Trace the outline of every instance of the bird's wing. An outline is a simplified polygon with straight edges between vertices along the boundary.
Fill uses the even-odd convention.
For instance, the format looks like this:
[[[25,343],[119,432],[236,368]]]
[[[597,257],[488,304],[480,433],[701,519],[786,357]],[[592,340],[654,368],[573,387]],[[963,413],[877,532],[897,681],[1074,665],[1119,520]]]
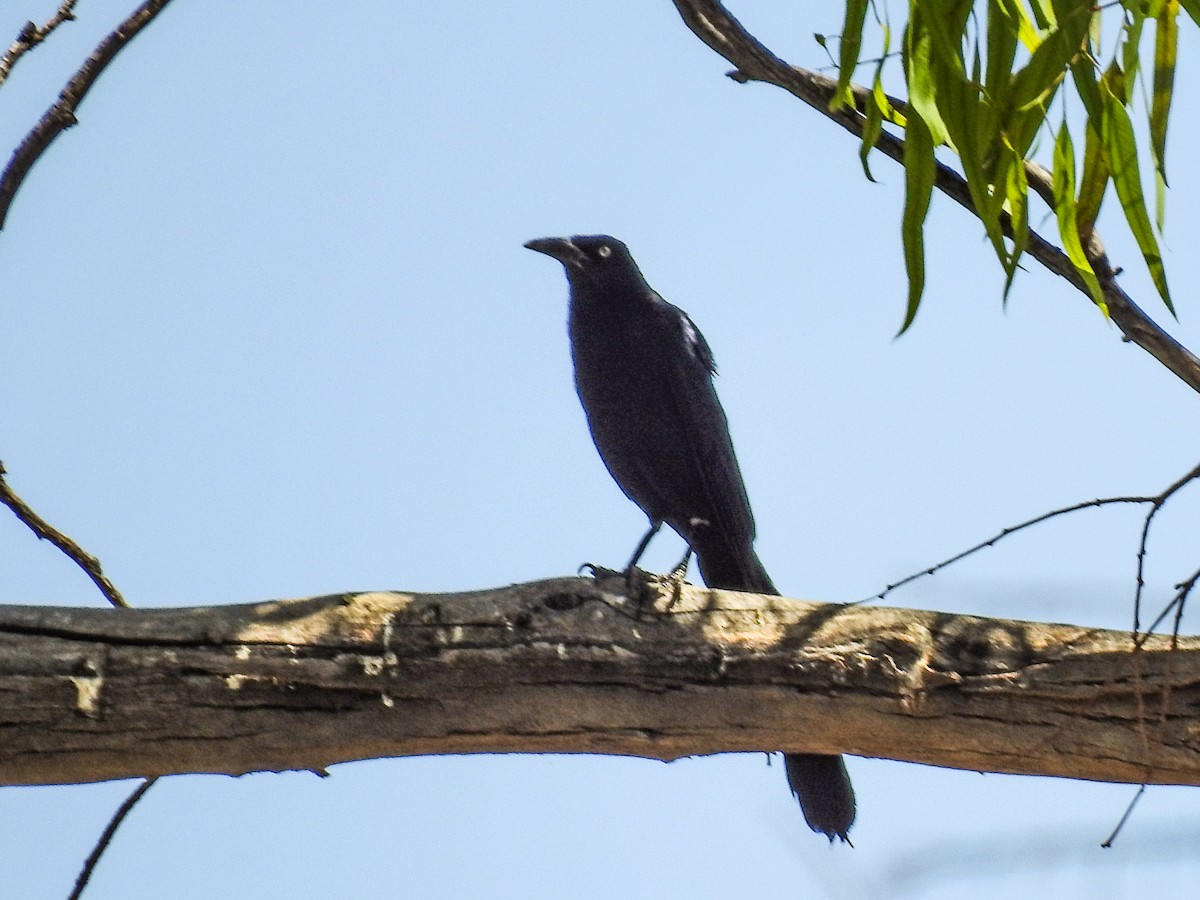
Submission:
[[[663,301],[666,313],[672,318],[677,337],[690,351],[686,354],[667,354],[673,362],[670,374],[672,386],[671,393],[679,423],[674,431],[685,445],[678,448],[681,454],[687,454],[698,479],[697,515],[708,519],[711,528],[724,538],[731,552],[740,553],[753,542],[754,526],[751,509],[730,436],[726,417],[717,395],[713,380],[716,368],[712,351],[700,331],[683,311]]]
[[[718,373],[714,355],[707,341],[691,319],[684,311],[662,300],[664,305],[676,314],[678,318],[678,326],[681,330],[683,343],[688,349],[692,357],[699,361],[710,376]]]

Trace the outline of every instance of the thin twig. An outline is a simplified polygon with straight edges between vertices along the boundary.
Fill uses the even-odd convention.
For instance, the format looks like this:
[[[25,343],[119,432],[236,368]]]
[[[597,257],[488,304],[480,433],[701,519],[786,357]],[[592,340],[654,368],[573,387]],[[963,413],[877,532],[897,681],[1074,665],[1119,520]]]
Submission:
[[[1116,504],[1141,504],[1155,502],[1157,496],[1118,496],[1120,497],[1100,498],[1083,502],[1044,513],[1014,526],[1004,528],[997,534],[934,565],[914,573],[886,586],[882,591],[857,603],[866,603],[884,599],[889,593],[921,577],[933,574],[981,550],[993,546],[1001,540],[1013,534],[1056,517],[1089,508],[1096,508]]]
[[[60,133],[76,123],[75,111],[98,77],[115,57],[171,0],[146,0],[100,43],[67,84],[59,96],[16,149],[0,177],[0,229],[4,225],[14,197],[33,165]],[[48,540],[79,565],[114,606],[129,607],[113,583],[103,574],[98,560],[65,535],[50,526],[13,492],[4,479],[5,470],[0,462],[0,502],[5,505],[40,538]],[[0,86],[6,80],[18,59],[39,44],[62,23],[74,19],[73,9],[78,0],[64,0],[55,15],[40,29],[31,21],[23,27],[16,40],[0,60]],[[70,900],[78,900],[102,856],[126,816],[158,779],[150,778],[142,782],[116,811],[85,862],[70,895]]]
[[[1138,646],[1142,645],[1145,641],[1166,618],[1174,610],[1172,637],[1173,644],[1177,646],[1184,606],[1188,597],[1200,579],[1200,570],[1196,570],[1191,576],[1175,585],[1176,593],[1138,638]]]
[[[1154,518],[1166,502],[1176,493],[1188,484],[1200,477],[1200,465],[1198,465],[1159,494],[1148,500],[1152,505],[1145,518],[1140,538],[1137,559],[1133,622],[1133,633],[1136,640],[1140,630],[1140,615],[1142,596],[1144,588],[1144,573],[1149,531]]]
[[[1139,786],[1138,790],[1130,802],[1118,823],[1106,840],[1102,842],[1101,847],[1108,849],[1112,847],[1120,832],[1123,828],[1146,789],[1146,783]]]
[[[1177,593],[1173,601],[1176,607],[1176,611],[1173,623],[1172,638],[1172,646],[1177,648],[1183,612],[1188,597],[1200,579],[1200,570],[1196,570],[1188,579],[1175,585]]]
[[[86,887],[102,855],[108,847],[124,819],[152,786],[159,780],[156,776],[144,780],[127,798],[116,811],[85,862],[77,878],[73,889],[67,900],[78,900]]]
[[[837,80],[784,62],[746,30],[717,0],[672,0],[686,25],[705,43],[737,68],[728,75],[737,82],[761,81],[781,87],[861,139],[866,120],[861,111],[844,106],[832,111],[829,106],[836,93]],[[1200,359],[1155,323],[1115,282],[1117,270],[1109,264],[1098,236],[1092,232],[1087,248],[1112,320],[1129,340],[1141,347],[1194,390],[1200,392]],[[1091,302],[1091,293],[1065,252],[1030,228],[1026,252],[1052,272],[1068,281]],[[936,160],[935,187],[976,215],[966,180],[952,168]],[[884,128],[877,139],[876,149],[903,165],[905,141]],[[1026,167],[1034,180],[1031,184],[1040,195],[1045,196],[1036,168]],[[856,98],[866,97],[867,89],[856,85],[851,88]],[[1002,229],[1011,237],[1011,221],[1001,216]]]
[[[100,43],[67,84],[56,100],[18,146],[0,177],[0,229],[2,229],[14,197],[32,166],[61,132],[77,123],[75,110],[101,73],[123,47],[125,47],[171,0],[146,0]]]
[[[1141,646],[1149,636],[1150,637],[1168,616],[1175,609],[1179,606],[1179,594],[1177,593],[1166,605],[1155,618],[1136,639],[1137,646]],[[1176,621],[1178,624],[1179,613],[1176,614]]]
[[[51,526],[20,498],[13,491],[5,479],[6,470],[0,462],[0,503],[8,507],[16,516],[23,523],[41,539],[49,541],[77,564],[95,584],[112,605],[125,608],[130,607],[113,583],[103,574],[99,560],[85,551],[72,539]]]
[[[32,21],[28,21],[22,28],[14,42],[0,59],[0,86],[6,81],[13,67],[19,58],[41,43],[64,22],[76,20],[73,10],[78,0],[64,0],[58,10],[43,26],[39,27]]]
[[[1118,504],[1151,504],[1144,520],[1137,555],[1133,637],[1137,646],[1141,646],[1147,634],[1153,631],[1174,608],[1176,612],[1174,633],[1177,637],[1185,599],[1200,579],[1200,571],[1176,586],[1177,594],[1143,634],[1140,630],[1140,606],[1144,585],[1144,571],[1150,525],[1157,513],[1172,496],[1188,484],[1200,478],[1200,464],[1158,494],[1139,496],[1134,495],[1094,499],[1047,512],[1013,526],[1004,528],[998,533],[940,562],[909,575],[887,586],[880,592],[857,602],[866,603],[884,599],[889,593],[921,577],[929,576],[975,553],[992,546],[1008,536],[1053,518],[1086,509]]]

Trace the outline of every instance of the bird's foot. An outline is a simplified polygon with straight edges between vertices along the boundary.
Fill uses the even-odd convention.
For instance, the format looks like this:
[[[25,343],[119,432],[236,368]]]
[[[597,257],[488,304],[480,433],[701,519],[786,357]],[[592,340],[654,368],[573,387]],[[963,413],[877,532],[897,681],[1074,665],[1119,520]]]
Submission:
[[[683,587],[686,583],[686,565],[681,564],[665,574],[642,573],[642,579],[637,586],[638,594],[636,598],[640,604],[653,606],[658,612],[665,613],[670,612],[681,599]],[[630,596],[635,597],[631,590]]]
[[[667,611],[671,610],[679,600],[682,594],[682,588],[685,583],[690,561],[693,552],[690,546],[684,556],[662,582],[670,586],[670,598],[667,605]]]
[[[636,618],[641,618],[642,611],[648,607],[652,608],[656,593],[650,588],[656,579],[653,573],[649,573],[635,566],[629,566],[624,573],[626,595],[634,605]]]
[[[624,588],[623,592],[628,599],[634,602],[639,610],[643,604],[647,594],[646,583],[648,574],[634,566],[621,570],[617,570],[591,563],[584,563],[577,569],[578,573],[590,575],[596,582],[604,582],[612,580],[618,580],[622,583]]]
[[[581,576],[585,574],[590,576],[594,579],[599,580],[621,573],[617,571],[588,562],[584,562],[577,569],[577,575]]]
[[[653,609],[662,598],[666,597],[665,611],[669,611],[680,598],[687,566],[682,564],[666,575],[659,575],[634,566],[621,570],[616,570],[590,563],[585,563],[579,567],[578,574],[588,574],[599,583],[619,579],[623,585],[625,598],[634,606],[635,616],[640,618],[643,610],[648,608]]]
[[[649,606],[661,612],[670,612],[680,600],[685,581],[686,569],[678,567],[665,574],[650,573],[639,569],[626,573],[628,597],[637,603],[639,607]]]

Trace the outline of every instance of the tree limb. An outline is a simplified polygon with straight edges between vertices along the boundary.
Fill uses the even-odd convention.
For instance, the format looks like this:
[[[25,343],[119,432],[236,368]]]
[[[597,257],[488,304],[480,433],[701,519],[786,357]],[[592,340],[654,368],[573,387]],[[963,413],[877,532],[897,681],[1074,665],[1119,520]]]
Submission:
[[[129,605],[112,582],[103,572],[99,560],[87,552],[72,539],[56,529],[43,519],[13,491],[6,481],[7,470],[0,461],[0,505],[5,506],[40,539],[49,541],[82,569],[112,605],[122,607]]]
[[[66,21],[73,21],[75,17],[73,10],[78,0],[64,0],[55,13],[41,28],[31,21],[26,22],[10,47],[0,59],[0,86],[6,81],[16,63],[21,57],[40,44],[55,30]]]
[[[67,84],[57,99],[17,147],[0,177],[0,230],[4,227],[8,212],[16,193],[33,165],[61,132],[76,124],[75,110],[101,73],[122,49],[166,7],[170,0],[146,0],[100,43]],[[23,30],[21,37],[31,40],[32,36]]]
[[[835,94],[836,81],[821,74],[787,64],[747,31],[717,0],[672,0],[686,25],[706,44],[737,68],[731,75],[738,82],[762,81],[781,87],[861,139],[866,118],[858,111],[846,108],[831,112],[829,104]],[[1116,283],[1117,270],[1109,263],[1098,236],[1093,232],[1086,248],[1100,284],[1112,319],[1128,339],[1142,348],[1193,389],[1200,392],[1200,360],[1152,320]],[[1027,253],[1053,273],[1067,280],[1091,302],[1091,295],[1065,252],[1030,229]],[[965,180],[953,169],[938,161],[935,184],[940,191],[974,213],[974,206]],[[904,140],[884,130],[880,135],[875,148],[903,165]],[[1047,197],[1049,176],[1041,166],[1026,167],[1030,185],[1043,198]],[[855,94],[861,99],[867,89],[854,85]],[[1011,236],[1010,224],[1005,218],[1004,229]]]
[[[591,752],[660,758],[733,751],[843,752],[959,768],[1125,782],[1200,784],[1200,750],[1195,711],[1200,702],[1200,639],[1153,637],[1135,651],[1130,633],[875,607],[831,605],[687,587],[669,611],[639,608],[624,597],[623,575],[562,579],[465,594],[362,593],[195,609],[121,610],[0,607],[0,724],[4,760],[0,784],[58,784],[191,772],[227,773],[324,767],[348,760],[416,754],[494,752]]]

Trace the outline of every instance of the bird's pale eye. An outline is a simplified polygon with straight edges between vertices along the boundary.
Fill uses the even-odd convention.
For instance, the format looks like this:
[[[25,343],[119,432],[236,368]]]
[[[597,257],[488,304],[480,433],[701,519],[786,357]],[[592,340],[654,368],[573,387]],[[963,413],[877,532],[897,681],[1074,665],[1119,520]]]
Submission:
[[[600,258],[607,259],[612,255],[612,248],[607,245],[600,245],[597,249],[597,254]]]

